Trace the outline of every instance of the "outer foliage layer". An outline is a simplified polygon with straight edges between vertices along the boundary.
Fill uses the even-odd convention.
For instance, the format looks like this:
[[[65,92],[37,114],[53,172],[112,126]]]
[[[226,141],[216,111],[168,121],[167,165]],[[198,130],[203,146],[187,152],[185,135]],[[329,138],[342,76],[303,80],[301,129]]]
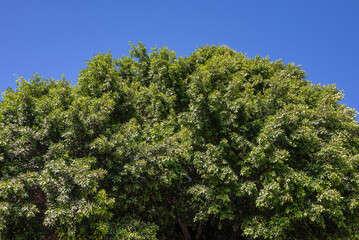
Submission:
[[[177,58],[173,52],[165,48],[155,49],[150,53],[140,44],[131,50],[130,57],[114,58],[109,54],[97,54],[80,73],[77,85],[73,87],[66,81],[45,80],[37,76],[30,80],[19,79],[17,90],[6,90],[0,106],[0,236],[5,239],[75,238],[80,239],[280,239],[355,239],[357,232],[359,197],[359,138],[359,130],[353,110],[338,102],[344,97],[336,87],[315,85],[305,80],[305,74],[299,67],[258,57],[251,59],[224,46],[208,46],[200,48],[188,58]]]

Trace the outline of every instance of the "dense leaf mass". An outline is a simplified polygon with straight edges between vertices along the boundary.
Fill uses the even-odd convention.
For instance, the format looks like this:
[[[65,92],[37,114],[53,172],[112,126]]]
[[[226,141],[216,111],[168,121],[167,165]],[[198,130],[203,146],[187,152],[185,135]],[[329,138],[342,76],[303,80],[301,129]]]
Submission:
[[[30,80],[19,79],[17,89],[4,92],[0,110],[0,239],[7,239],[198,239],[358,239],[359,177],[359,129],[355,111],[339,103],[344,96],[334,85],[324,86],[313,84],[305,79],[306,75],[298,66],[258,57],[251,59],[225,46],[207,46],[199,48],[187,58],[178,57],[166,48],[148,50],[141,44],[132,47],[130,55],[117,59],[108,53],[95,55],[80,73],[77,85],[73,86],[65,80],[44,79],[36,75]]]

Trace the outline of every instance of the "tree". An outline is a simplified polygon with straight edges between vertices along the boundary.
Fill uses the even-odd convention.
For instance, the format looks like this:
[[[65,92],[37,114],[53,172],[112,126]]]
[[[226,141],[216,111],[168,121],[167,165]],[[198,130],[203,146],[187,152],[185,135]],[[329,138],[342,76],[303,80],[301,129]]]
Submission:
[[[334,85],[320,86],[305,80],[306,74],[297,66],[258,57],[251,59],[225,46],[207,46],[199,48],[187,58],[177,57],[172,50],[155,48],[149,53],[144,45],[140,43],[130,51],[130,56],[117,59],[108,53],[95,55],[80,73],[77,85],[73,86],[65,80],[44,79],[36,75],[28,81],[20,77],[16,90],[9,89],[4,92],[0,109],[0,237],[4,239],[277,239],[353,239],[358,237],[359,177],[359,130],[355,111],[340,103],[344,95]]]

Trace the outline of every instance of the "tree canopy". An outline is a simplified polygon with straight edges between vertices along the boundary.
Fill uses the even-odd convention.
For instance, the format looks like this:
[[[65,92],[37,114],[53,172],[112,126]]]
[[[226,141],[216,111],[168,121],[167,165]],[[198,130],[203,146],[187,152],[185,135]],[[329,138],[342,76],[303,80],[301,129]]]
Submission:
[[[307,81],[305,72],[298,66],[260,57],[250,58],[225,46],[207,46],[199,48],[188,57],[177,57],[175,53],[166,48],[148,50],[142,43],[132,47],[130,55],[116,58],[109,53],[95,55],[80,72],[77,85],[73,86],[66,80],[45,79],[37,75],[28,80],[20,78],[16,89],[7,89],[0,104],[0,239],[197,239],[358,239],[359,207],[359,128],[354,110],[340,103],[344,95],[333,85],[322,86]]]

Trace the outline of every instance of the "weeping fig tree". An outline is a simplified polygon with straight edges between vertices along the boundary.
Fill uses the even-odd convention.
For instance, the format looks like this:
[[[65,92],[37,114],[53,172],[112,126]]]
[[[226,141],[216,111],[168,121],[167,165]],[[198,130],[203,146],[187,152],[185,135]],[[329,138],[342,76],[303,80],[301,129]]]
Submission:
[[[76,86],[64,80],[45,79],[36,75],[31,80],[19,79],[17,88],[5,90],[0,106],[0,239],[197,239],[358,239],[359,177],[359,129],[355,110],[340,103],[344,95],[333,85],[322,86],[307,81],[305,72],[295,65],[258,57],[250,58],[225,46],[207,46],[199,48],[188,57],[177,57],[175,53],[166,48],[148,50],[142,43],[132,47],[129,56],[115,58],[109,53],[95,55],[80,72]]]

